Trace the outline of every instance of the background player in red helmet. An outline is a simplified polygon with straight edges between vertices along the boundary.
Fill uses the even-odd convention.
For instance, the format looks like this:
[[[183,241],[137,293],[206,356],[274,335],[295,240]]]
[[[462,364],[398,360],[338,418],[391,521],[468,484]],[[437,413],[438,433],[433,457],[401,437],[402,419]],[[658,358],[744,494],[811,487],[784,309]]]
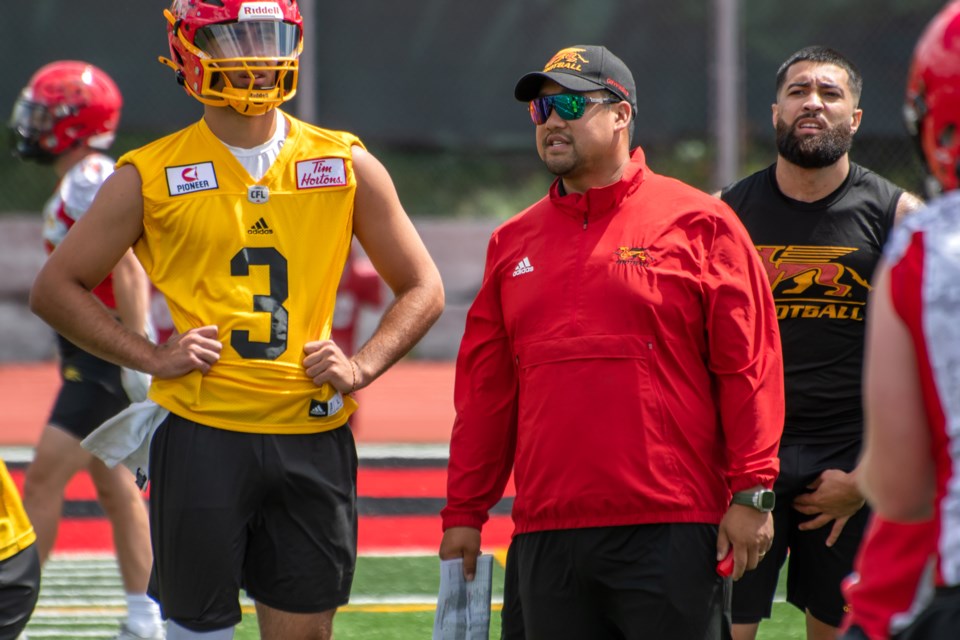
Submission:
[[[856,562],[857,573],[845,586],[850,608],[845,639],[935,640],[960,637],[960,428],[960,396],[957,392],[960,367],[960,288],[960,193],[960,140],[956,137],[960,118],[960,2],[952,2],[935,15],[916,45],[908,79],[904,112],[908,127],[917,140],[933,194],[944,193],[898,226],[886,248],[872,295],[873,309],[868,329],[864,384],[866,425],[860,484],[876,515]]]
[[[152,374],[149,402],[136,407],[159,420],[150,445],[151,529],[155,560],[150,589],[162,605],[169,640],[231,638],[241,615],[238,596],[241,587],[255,600],[261,637],[267,640],[329,639],[335,610],[347,602],[353,578],[357,544],[356,448],[347,422],[358,404],[350,394],[370,383],[418,342],[442,311],[443,293],[439,273],[400,203],[389,174],[353,134],[309,125],[276,109],[295,94],[303,23],[295,1],[177,0],[166,12],[171,65],[188,93],[204,104],[202,120],[123,156],[86,216],[42,269],[32,291],[31,306],[41,317],[102,357]],[[93,301],[88,290],[131,245],[168,304],[177,333],[159,346],[111,321]],[[337,285],[354,235],[395,296],[373,336],[350,358],[330,337]]]
[[[61,377],[63,381],[48,422],[42,432],[25,479],[24,504],[36,530],[41,563],[47,559],[55,541],[62,509],[64,487],[78,470],[88,469],[99,499],[113,528],[115,549],[127,599],[128,615],[118,638],[163,638],[163,628],[156,603],[145,595],[152,560],[146,507],[132,475],[126,468],[109,469],[79,445],[82,438],[134,400],[143,400],[147,387],[143,375],[107,362],[58,335]],[[75,223],[84,215],[102,183],[113,172],[114,160],[103,153],[112,144],[120,117],[122,97],[115,83],[104,71],[87,62],[67,60],[50,63],[37,70],[16,101],[9,124],[15,156],[51,166],[60,179],[54,193],[44,207],[43,239],[48,252],[53,253]],[[132,251],[126,251],[91,293],[111,319],[142,335],[147,329],[149,282]]]

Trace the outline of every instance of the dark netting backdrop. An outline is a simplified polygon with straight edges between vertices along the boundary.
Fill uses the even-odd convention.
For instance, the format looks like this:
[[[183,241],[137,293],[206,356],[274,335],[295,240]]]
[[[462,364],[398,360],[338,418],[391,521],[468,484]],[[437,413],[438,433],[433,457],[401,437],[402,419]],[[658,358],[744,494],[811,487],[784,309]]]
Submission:
[[[482,213],[487,191],[521,189],[520,176],[543,173],[533,148],[532,127],[524,106],[512,99],[513,84],[522,73],[539,67],[561,47],[580,43],[605,44],[633,69],[637,81],[639,104],[635,141],[645,147],[651,167],[710,191],[714,157],[715,4],[722,0],[505,0],[470,3],[439,0],[353,0],[347,2],[303,1],[313,26],[313,40],[307,43],[302,70],[313,86],[314,105],[290,103],[293,113],[311,113],[320,125],[354,131],[387,163],[412,214]],[[774,159],[770,106],[774,97],[774,77],[780,62],[795,50],[812,43],[834,47],[852,59],[864,73],[863,125],[854,142],[854,159],[912,189],[920,189],[920,168],[900,117],[903,88],[913,44],[926,23],[943,4],[942,0],[823,0],[798,6],[764,0],[740,0],[740,176]],[[0,87],[0,108],[7,119],[18,91],[37,67],[54,59],[86,59],[113,75],[126,98],[120,133],[114,155],[189,123],[200,115],[200,105],[177,87],[171,71],[157,62],[157,55],[167,55],[163,0],[117,3],[104,0],[34,0],[6,5],[0,33],[0,58],[7,61],[5,80]],[[5,152],[0,155],[0,212],[36,211],[52,187],[50,173],[23,166]],[[463,208],[455,196],[466,193],[476,206]]]

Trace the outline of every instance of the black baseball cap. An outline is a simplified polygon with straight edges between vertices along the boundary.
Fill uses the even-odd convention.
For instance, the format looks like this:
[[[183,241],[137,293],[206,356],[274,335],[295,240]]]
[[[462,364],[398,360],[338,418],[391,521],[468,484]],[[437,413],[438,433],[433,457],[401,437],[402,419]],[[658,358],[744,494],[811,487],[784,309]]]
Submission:
[[[544,80],[549,79],[574,92],[585,92],[605,89],[631,104],[634,117],[637,109],[635,81],[632,74],[624,62],[609,51],[606,47],[595,45],[577,45],[561,49],[547,62],[542,71],[528,73],[521,77],[515,86],[515,98],[522,102],[527,102],[537,97]]]

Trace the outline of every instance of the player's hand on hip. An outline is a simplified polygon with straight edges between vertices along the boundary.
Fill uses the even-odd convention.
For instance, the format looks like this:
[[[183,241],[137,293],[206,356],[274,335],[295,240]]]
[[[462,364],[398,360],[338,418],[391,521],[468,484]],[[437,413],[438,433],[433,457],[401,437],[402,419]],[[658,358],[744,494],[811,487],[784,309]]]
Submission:
[[[163,344],[155,346],[155,352],[158,356],[156,365],[148,373],[159,379],[179,377],[196,370],[206,374],[213,364],[219,360],[223,345],[218,339],[218,328],[214,324],[188,330],[181,334],[175,334]]]
[[[476,571],[477,558],[480,554],[481,532],[474,527],[451,527],[444,532],[439,551],[439,555],[442,560],[447,560],[463,558],[463,572],[465,579],[469,581],[474,579]]]
[[[350,393],[360,387],[360,373],[359,369],[334,341],[330,340],[307,342],[303,349],[305,356],[302,363],[306,373],[318,387],[327,382],[342,393]]]
[[[815,481],[808,486],[811,492],[799,495],[793,502],[793,507],[801,513],[815,517],[799,525],[800,530],[811,530],[819,528],[835,520],[836,521],[826,544],[831,547],[838,537],[848,519],[864,506],[864,499],[857,486],[854,475],[835,469],[827,469]]]

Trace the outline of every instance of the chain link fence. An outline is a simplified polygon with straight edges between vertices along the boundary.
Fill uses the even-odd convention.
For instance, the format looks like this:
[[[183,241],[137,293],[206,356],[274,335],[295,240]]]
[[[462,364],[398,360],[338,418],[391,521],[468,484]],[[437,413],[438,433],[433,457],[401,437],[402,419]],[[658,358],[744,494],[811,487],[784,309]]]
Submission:
[[[492,0],[479,4],[446,0],[358,0],[334,3],[315,1],[314,42],[306,42],[303,67],[316,81],[316,120],[324,126],[355,131],[388,166],[409,211],[416,215],[508,215],[540,196],[549,180],[537,158],[526,108],[512,99],[513,84],[522,73],[539,68],[559,48],[577,43],[605,44],[631,67],[637,79],[639,105],[635,142],[644,146],[652,168],[710,191],[723,185],[711,184],[715,154],[713,123],[713,50],[715,17],[711,0]],[[778,65],[795,50],[814,43],[834,47],[852,59],[864,73],[863,124],[854,144],[853,159],[913,190],[920,190],[921,170],[901,121],[900,109],[909,59],[921,29],[943,4],[942,0],[823,0],[798,6],[765,0],[740,0],[742,109],[740,176],[771,163],[775,156],[770,110]],[[167,52],[163,11],[168,0],[144,0],[120,4],[103,0],[34,0],[6,5],[0,33],[0,58],[12,62],[0,91],[0,108],[8,115],[19,90],[38,66],[56,59],[85,59],[113,75],[126,99],[115,155],[199,118],[201,106],[176,85],[172,72],[155,61]],[[53,186],[51,172],[18,162],[6,153],[0,154],[0,212],[37,211]],[[289,110],[304,109],[294,98]]]

